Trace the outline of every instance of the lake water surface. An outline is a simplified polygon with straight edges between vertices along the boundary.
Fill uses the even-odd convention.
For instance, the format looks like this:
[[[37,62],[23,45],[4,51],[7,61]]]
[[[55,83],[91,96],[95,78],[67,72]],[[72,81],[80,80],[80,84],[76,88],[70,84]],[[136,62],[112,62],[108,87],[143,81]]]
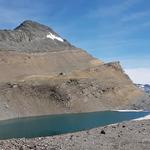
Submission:
[[[28,138],[56,135],[66,133],[79,131],[107,125],[130,120],[138,118],[143,117],[149,114],[150,112],[127,112],[107,111],[102,111],[100,112],[83,113],[71,114],[51,115],[46,116],[34,117],[20,118],[7,120],[5,121],[0,121],[0,139],[19,138],[25,137]]]

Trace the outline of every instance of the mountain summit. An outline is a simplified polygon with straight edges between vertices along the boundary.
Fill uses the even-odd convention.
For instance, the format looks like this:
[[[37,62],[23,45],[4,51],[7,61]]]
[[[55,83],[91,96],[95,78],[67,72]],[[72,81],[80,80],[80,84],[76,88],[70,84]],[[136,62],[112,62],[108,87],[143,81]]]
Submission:
[[[49,38],[53,40],[57,39],[55,40],[59,41],[64,42],[64,39],[62,38],[55,32],[50,28],[49,27],[33,21],[28,20],[26,21],[25,21],[19,25],[19,26],[15,28],[15,31],[23,32],[27,34],[29,38],[29,42],[30,41],[37,39],[42,39]]]
[[[1,49],[6,50],[26,51],[31,52],[40,52],[42,49],[42,53],[44,51],[53,51],[57,50],[57,51],[61,50],[70,49],[75,49],[75,47],[73,46],[68,42],[64,39],[58,34],[50,28],[49,27],[33,21],[27,20],[22,23],[17,27],[13,30],[0,30],[0,45]]]
[[[19,26],[14,29],[15,30],[28,30],[32,32],[33,31],[40,31],[40,30],[44,32],[45,30],[45,32],[49,32],[49,31],[53,32],[52,29],[47,26],[44,25],[34,21],[30,20],[25,20],[27,21],[22,22]]]

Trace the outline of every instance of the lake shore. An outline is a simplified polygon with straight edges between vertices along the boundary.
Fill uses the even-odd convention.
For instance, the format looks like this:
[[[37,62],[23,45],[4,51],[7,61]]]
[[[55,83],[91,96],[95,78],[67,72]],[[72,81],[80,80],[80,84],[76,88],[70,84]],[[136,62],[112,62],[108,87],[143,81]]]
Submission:
[[[150,120],[141,120],[139,121],[134,121],[124,122],[117,124],[97,128],[85,131],[55,136],[48,137],[44,137],[29,139],[24,139],[26,138],[21,139],[1,140],[0,143],[0,149],[7,150],[9,149],[14,150],[26,150],[30,149],[41,150],[41,149],[48,150],[101,150],[99,149],[106,150],[138,150],[149,150],[150,144]]]

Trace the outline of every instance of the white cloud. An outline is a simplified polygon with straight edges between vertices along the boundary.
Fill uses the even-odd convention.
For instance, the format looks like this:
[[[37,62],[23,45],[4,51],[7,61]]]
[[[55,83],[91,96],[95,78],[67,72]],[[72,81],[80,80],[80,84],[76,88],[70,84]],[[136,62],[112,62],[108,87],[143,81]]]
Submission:
[[[132,21],[141,19],[142,18],[148,16],[149,18],[150,11],[142,11],[144,12],[139,12],[133,13],[129,15],[124,16],[121,20],[124,22]]]
[[[122,1],[119,3],[114,4],[110,6],[110,5],[103,7],[100,6],[100,7],[93,11],[88,14],[89,17],[97,18],[100,17],[111,17],[119,15],[130,8],[137,3],[141,2],[139,1],[141,0],[125,0],[127,1]]]
[[[148,68],[135,68],[133,69],[125,69],[125,71],[129,76],[134,83],[146,84],[150,84],[150,69]]]

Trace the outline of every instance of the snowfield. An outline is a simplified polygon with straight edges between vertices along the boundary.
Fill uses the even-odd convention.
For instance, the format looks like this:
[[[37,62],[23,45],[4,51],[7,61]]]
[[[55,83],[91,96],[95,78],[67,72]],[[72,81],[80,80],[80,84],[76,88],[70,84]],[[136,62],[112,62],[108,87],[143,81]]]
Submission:
[[[50,32],[49,33],[49,34],[45,37],[50,38],[53,40],[55,40],[55,39],[59,41],[64,42],[64,40],[62,38],[55,35]]]

